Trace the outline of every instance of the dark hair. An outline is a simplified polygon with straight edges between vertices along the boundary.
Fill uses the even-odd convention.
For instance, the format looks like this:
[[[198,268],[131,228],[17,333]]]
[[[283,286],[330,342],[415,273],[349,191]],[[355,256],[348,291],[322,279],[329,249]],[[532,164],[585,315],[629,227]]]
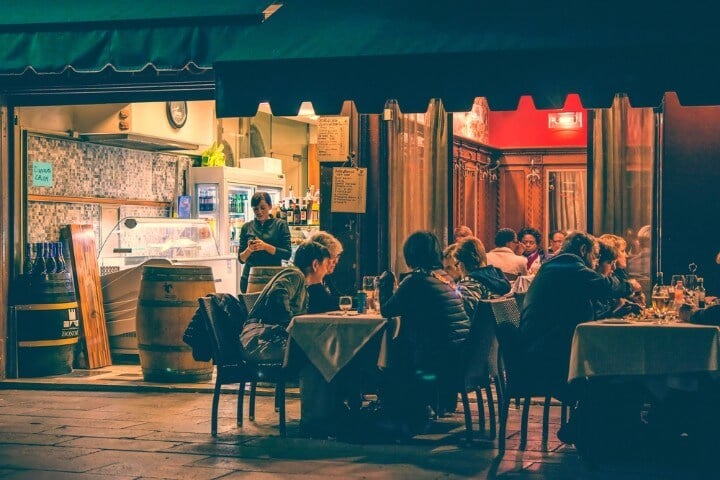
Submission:
[[[487,265],[487,261],[486,252],[483,244],[477,237],[466,237],[458,242],[458,247],[455,253],[455,258],[465,266],[465,270],[469,272],[480,268]]]
[[[580,256],[581,254],[580,250],[583,245],[588,250],[592,249],[597,241],[592,235],[582,232],[572,232],[564,240],[559,253],[571,253]]]
[[[538,249],[541,243],[541,233],[535,229],[530,227],[526,227],[518,232],[518,240],[521,241],[524,236],[528,235],[532,235],[535,239]]]
[[[509,243],[515,240],[517,236],[516,232],[510,228],[500,228],[495,235],[494,242],[496,247],[504,247]]]
[[[403,253],[406,264],[411,268],[420,268],[429,270],[442,268],[442,252],[439,240],[431,231],[416,231],[409,236],[406,240],[403,247]]]
[[[565,231],[561,230],[553,230],[549,235],[548,239],[550,240],[548,241],[553,241],[553,237],[557,234],[559,233],[559,234],[563,235],[563,240],[567,235],[567,233]]]
[[[264,201],[269,205],[267,206],[272,206],[272,200],[268,192],[261,191],[257,191],[251,198],[251,207],[257,207],[262,200],[266,200]]]
[[[313,263],[316,260],[320,262],[326,258],[330,258],[331,256],[328,248],[317,242],[306,241],[299,245],[295,253],[293,264],[305,274],[307,274]]]
[[[603,239],[598,240],[599,246],[599,258],[598,260],[600,263],[605,262],[611,262],[617,259],[618,255],[618,250],[616,246],[609,240]]]

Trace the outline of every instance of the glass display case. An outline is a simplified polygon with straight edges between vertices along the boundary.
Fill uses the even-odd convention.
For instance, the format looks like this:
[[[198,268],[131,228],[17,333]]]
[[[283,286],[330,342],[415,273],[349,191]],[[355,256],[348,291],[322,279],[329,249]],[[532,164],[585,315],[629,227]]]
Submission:
[[[98,259],[101,275],[107,275],[138,266],[151,259],[165,259],[174,264],[206,265],[213,268],[217,292],[237,294],[237,260],[235,255],[221,255],[219,248],[210,225],[204,219],[188,219],[127,217],[120,220],[103,242],[99,252]]]

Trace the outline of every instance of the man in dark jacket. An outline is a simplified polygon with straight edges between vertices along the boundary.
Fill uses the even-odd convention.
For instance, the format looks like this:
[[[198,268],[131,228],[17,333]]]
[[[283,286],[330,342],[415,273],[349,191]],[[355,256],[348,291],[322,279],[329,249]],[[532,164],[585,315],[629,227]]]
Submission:
[[[593,300],[624,297],[641,288],[635,280],[621,280],[613,276],[605,277],[594,270],[598,260],[599,248],[598,243],[592,235],[576,231],[566,238],[558,255],[544,263],[530,286],[524,301],[521,317],[520,332],[529,357],[528,361],[537,371],[537,377],[542,378],[545,385],[555,385],[555,397],[562,399],[567,399],[567,376],[572,339],[576,325],[594,320]]]

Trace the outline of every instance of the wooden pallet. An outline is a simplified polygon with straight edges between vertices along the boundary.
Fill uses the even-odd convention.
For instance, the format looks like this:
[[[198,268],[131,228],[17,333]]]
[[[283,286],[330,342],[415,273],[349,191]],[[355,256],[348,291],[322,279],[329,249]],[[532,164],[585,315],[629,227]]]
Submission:
[[[72,224],[61,227],[61,236],[69,246],[69,260],[72,270],[79,309],[80,327],[79,349],[75,359],[79,368],[93,369],[108,366],[112,364],[105,316],[102,295],[95,238],[94,232],[91,225],[84,225]]]

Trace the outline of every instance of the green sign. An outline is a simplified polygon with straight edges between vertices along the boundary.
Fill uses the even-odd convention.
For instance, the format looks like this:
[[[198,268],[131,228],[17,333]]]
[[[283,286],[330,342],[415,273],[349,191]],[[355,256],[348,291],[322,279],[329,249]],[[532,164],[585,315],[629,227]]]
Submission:
[[[33,162],[32,167],[32,185],[40,187],[52,187],[53,171],[53,167],[51,163],[45,162]]]

